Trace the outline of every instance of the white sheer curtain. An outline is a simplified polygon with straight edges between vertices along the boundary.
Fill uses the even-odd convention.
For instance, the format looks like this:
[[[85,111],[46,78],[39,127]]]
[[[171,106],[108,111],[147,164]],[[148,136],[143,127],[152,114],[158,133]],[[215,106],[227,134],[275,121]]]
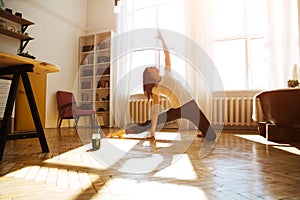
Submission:
[[[287,87],[287,81],[292,78],[292,69],[294,64],[299,64],[299,42],[298,19],[298,11],[297,0],[267,0],[268,11],[267,44],[269,65],[268,71],[269,89]]]
[[[209,60],[212,55],[212,45],[211,47],[212,35],[212,5],[213,7],[212,1],[206,0],[185,0],[185,8],[186,12],[185,19],[185,32],[186,36],[192,40],[202,49],[206,52]],[[212,110],[211,99],[213,94],[213,90],[222,90],[222,86],[213,87],[213,80],[215,76],[216,71],[212,70],[210,67],[214,68],[213,63],[206,65],[201,65],[195,66],[200,70],[202,75],[206,77],[199,78],[199,73],[195,73],[193,68],[187,68],[187,74],[188,80],[192,86],[195,95],[195,99],[202,110],[210,120],[212,116]],[[199,52],[195,52],[195,56],[198,56]]]
[[[150,58],[156,56],[154,54],[157,42],[155,38],[155,33],[151,30],[147,31],[147,29],[136,31],[135,16],[134,9],[139,6],[139,2],[134,0],[124,1],[118,6],[117,19],[117,33],[114,38],[113,68],[114,68],[113,73],[113,93],[114,95],[112,100],[113,104],[113,115],[115,122],[115,126],[122,128],[131,121],[129,113],[129,103],[130,96],[138,90],[141,91],[142,85],[142,76],[144,67],[143,65],[156,65],[156,63]],[[134,57],[144,61],[142,65],[138,62],[134,58]],[[147,56],[140,52],[146,52],[150,54]]]

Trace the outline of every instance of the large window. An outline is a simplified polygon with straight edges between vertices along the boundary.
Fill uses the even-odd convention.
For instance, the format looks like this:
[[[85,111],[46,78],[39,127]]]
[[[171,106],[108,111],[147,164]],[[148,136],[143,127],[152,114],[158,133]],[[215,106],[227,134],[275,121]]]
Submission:
[[[184,5],[184,0],[127,0],[126,2],[127,6],[126,19],[121,19],[127,22],[126,32],[127,31],[138,29],[144,29],[148,28],[159,29],[165,29],[174,31],[179,33],[184,34]],[[130,53],[127,57],[127,62],[131,69],[142,66],[148,66],[153,65],[162,67],[161,71],[163,72],[164,60],[164,54],[162,50],[153,49],[149,49],[145,48],[145,50],[142,49],[138,51]],[[183,60],[177,56],[175,54],[171,53],[172,67],[173,69],[183,75],[185,74],[184,67],[185,64]],[[142,88],[139,88],[135,93],[143,93]],[[172,51],[172,44],[167,44],[171,51]],[[161,46],[160,42],[161,41],[157,40],[157,46]]]
[[[121,19],[124,21],[126,32],[134,29],[151,28],[157,28],[166,29],[187,35],[196,42],[204,46],[213,60],[219,72],[226,90],[265,89],[276,87],[284,87],[289,77],[292,66],[299,63],[299,46],[298,29],[297,0],[198,0],[124,0],[126,3],[126,17]],[[184,69],[185,62],[172,54],[172,62],[175,70],[184,75]],[[160,59],[163,53],[155,52],[154,57],[151,63],[162,64]],[[132,57],[136,65],[145,65],[145,60],[140,59],[133,54]]]
[[[137,0],[131,0],[133,9],[129,14],[133,17],[132,29],[149,28],[160,28],[172,30],[177,32],[184,33],[184,17],[183,0],[149,0],[145,1]]]
[[[267,84],[266,77],[267,62],[265,34],[267,14],[266,0],[214,0],[213,11],[213,48],[214,50],[213,59],[220,73],[224,86],[225,90],[248,89],[256,89],[265,88]]]

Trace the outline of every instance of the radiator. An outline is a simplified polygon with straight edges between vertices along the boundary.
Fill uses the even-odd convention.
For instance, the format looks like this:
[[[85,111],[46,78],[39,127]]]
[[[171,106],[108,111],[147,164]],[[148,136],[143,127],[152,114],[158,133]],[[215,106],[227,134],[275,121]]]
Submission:
[[[212,124],[214,125],[235,126],[257,126],[256,122],[252,120],[253,104],[253,97],[223,97],[221,98],[214,98],[212,102],[213,113],[212,118]],[[258,118],[262,118],[261,113],[262,112],[258,112],[259,114]]]
[[[131,123],[142,123],[150,119],[151,115],[151,106],[153,105],[153,101],[152,100],[144,99],[140,98],[142,99],[138,99],[130,100],[129,103],[129,107],[131,119]],[[170,108],[171,108],[169,101],[166,99],[164,98],[159,100],[160,109],[162,110],[166,110]]]
[[[212,124],[215,126],[225,126],[250,127],[257,126],[257,122],[253,121],[252,117],[253,105],[253,96],[244,97],[240,97],[234,96],[232,97],[216,97],[212,99]],[[137,98],[135,99],[131,99],[129,103],[130,114],[132,123],[142,123],[150,119],[150,109],[153,104],[152,100],[148,101],[147,99],[141,98]],[[163,110],[166,110],[170,108],[169,100],[165,99],[160,99],[159,103]],[[258,105],[259,110],[258,111],[258,120],[262,120],[262,113]]]

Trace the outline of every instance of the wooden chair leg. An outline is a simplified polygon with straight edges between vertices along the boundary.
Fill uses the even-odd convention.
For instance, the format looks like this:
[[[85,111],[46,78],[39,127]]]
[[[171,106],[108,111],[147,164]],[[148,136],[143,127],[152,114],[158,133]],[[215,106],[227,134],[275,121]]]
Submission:
[[[60,128],[61,127],[62,119],[63,118],[60,118],[58,119],[57,128]]]
[[[94,125],[94,120],[93,115],[90,115],[90,119],[91,127],[92,128],[96,127]]]
[[[92,115],[93,123],[94,127],[99,128],[100,128],[100,126],[97,120],[97,116],[96,115]]]
[[[77,127],[79,120],[80,117],[74,117],[75,125],[75,127]]]

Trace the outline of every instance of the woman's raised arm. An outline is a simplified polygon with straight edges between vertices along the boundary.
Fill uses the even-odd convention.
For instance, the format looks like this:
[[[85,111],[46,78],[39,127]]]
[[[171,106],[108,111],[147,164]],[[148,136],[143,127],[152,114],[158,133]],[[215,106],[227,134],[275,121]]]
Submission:
[[[171,68],[171,63],[169,50],[163,37],[160,31],[158,31],[158,36],[157,38],[161,40],[164,51],[165,57],[165,70],[169,70],[170,72]]]

